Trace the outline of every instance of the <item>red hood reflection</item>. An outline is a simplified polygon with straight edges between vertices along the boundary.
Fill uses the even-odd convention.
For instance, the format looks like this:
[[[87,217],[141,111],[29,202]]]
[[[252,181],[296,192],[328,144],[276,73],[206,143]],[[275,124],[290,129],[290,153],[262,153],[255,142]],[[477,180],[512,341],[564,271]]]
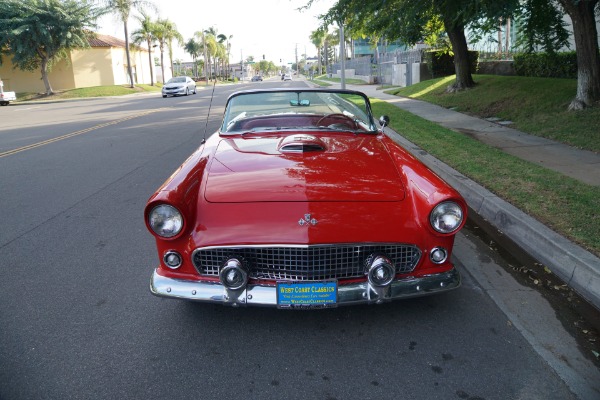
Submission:
[[[399,201],[404,198],[404,188],[399,185],[400,180],[395,166],[389,156],[386,148],[377,136],[353,136],[346,134],[337,136],[309,136],[299,134],[295,135],[261,137],[235,138],[221,140],[211,165],[204,195],[207,201],[215,203],[274,202],[305,202],[340,201],[379,202]],[[281,152],[282,144],[291,143],[297,144],[306,141],[305,151],[289,152]]]

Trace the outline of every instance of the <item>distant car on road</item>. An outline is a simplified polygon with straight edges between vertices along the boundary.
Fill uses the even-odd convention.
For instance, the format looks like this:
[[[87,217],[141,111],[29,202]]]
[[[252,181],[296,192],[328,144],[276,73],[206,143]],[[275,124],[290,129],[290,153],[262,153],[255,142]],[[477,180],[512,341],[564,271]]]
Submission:
[[[292,79],[291,74],[286,74],[283,76],[283,80],[286,81],[291,81]]]
[[[162,88],[162,97],[165,98],[170,95],[172,96],[181,95],[189,95],[190,93],[197,94],[196,82],[189,77],[183,76],[171,78]]]
[[[262,76],[258,75],[254,76],[253,76],[251,80],[252,82],[259,81],[263,81],[263,80]]]

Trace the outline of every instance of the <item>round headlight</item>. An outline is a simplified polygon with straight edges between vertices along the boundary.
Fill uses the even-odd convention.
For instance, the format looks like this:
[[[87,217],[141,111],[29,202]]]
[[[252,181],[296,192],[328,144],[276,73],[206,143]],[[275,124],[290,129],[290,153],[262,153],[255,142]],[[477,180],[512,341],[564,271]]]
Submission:
[[[463,210],[456,202],[447,201],[439,204],[431,211],[430,220],[431,225],[436,231],[444,234],[454,232],[460,226],[463,221]]]
[[[152,209],[149,215],[149,225],[156,234],[162,237],[169,238],[173,237],[180,233],[183,226],[183,218],[180,212],[176,208],[169,205],[163,204],[164,205],[159,205]]]

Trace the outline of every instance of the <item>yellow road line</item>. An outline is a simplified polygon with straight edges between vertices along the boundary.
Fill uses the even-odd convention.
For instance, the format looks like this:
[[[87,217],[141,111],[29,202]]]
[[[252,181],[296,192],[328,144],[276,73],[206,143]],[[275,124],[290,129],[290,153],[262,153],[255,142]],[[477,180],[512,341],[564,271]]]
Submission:
[[[0,153],[0,158],[6,157],[12,155],[25,151],[33,149],[53,143],[73,137],[95,130],[120,123],[129,120],[150,114],[155,112],[165,110],[169,108],[161,108],[154,110],[148,111],[141,113],[124,117],[120,119],[101,124],[88,128],[43,141],[3,152]]]

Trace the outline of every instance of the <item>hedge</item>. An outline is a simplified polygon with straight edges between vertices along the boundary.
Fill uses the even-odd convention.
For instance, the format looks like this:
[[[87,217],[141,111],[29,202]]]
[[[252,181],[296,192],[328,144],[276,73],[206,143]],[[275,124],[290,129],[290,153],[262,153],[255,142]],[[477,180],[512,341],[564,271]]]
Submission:
[[[552,54],[548,53],[520,53],[514,55],[514,67],[517,75],[523,76],[536,77],[565,78],[577,79],[577,59],[575,50],[570,52],[565,52]]]

